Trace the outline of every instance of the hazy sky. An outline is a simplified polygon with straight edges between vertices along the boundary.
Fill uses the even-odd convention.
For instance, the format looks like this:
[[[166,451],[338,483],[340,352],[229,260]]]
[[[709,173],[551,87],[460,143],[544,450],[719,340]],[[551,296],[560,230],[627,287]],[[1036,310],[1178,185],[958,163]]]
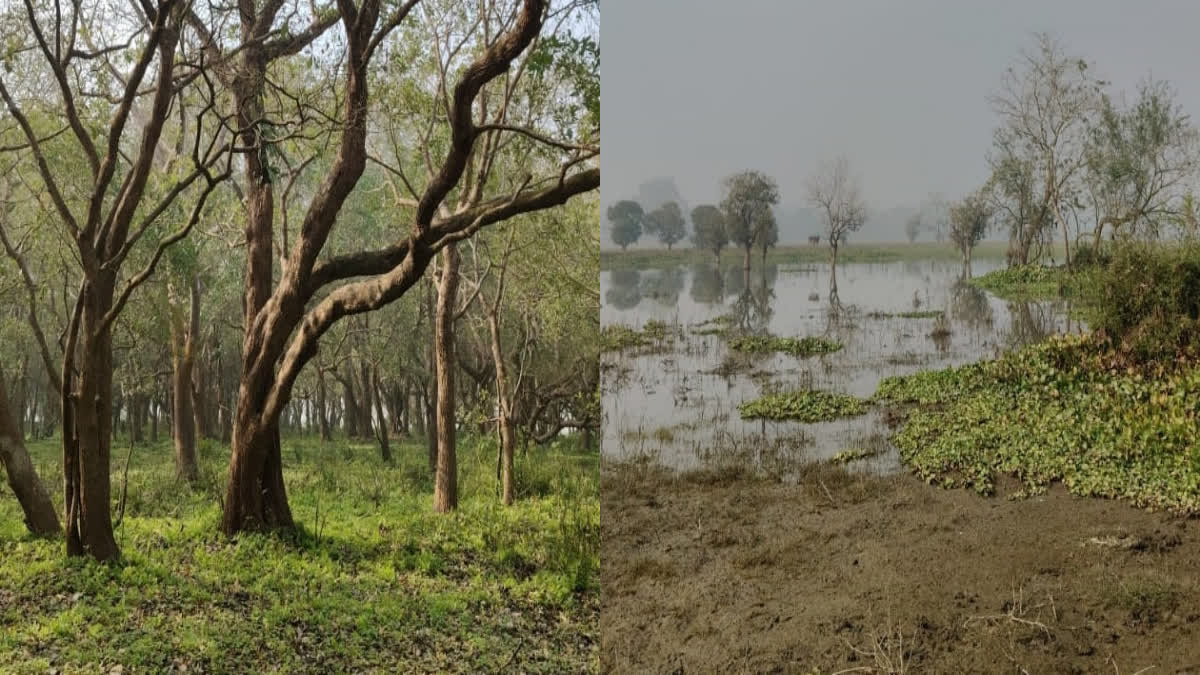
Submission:
[[[1051,31],[1070,52],[1089,59],[1112,89],[1134,93],[1138,81],[1150,75],[1172,82],[1185,109],[1200,119],[1200,3],[1186,1],[884,0],[795,1],[779,0],[611,0],[603,6],[602,199],[606,202],[635,195],[638,183],[655,176],[672,176],[690,206],[719,197],[719,178],[734,171],[754,167],[777,177],[785,205],[804,205],[804,182],[822,158],[844,153],[862,177],[866,196],[873,209],[917,204],[932,190],[954,197],[978,186],[986,177],[985,156],[996,120],[986,100],[1035,31]]]

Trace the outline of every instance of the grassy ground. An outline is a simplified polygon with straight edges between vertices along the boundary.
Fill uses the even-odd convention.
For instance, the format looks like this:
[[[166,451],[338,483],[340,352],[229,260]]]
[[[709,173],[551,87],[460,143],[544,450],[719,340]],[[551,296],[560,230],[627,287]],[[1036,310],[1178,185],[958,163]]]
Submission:
[[[890,262],[906,260],[959,260],[962,256],[950,243],[918,242],[909,243],[847,244],[839,250],[839,262]],[[672,264],[711,263],[716,259],[711,252],[688,247],[681,247],[669,251],[665,249],[601,250],[600,261],[602,269],[626,267],[652,267]],[[831,252],[826,244],[785,246],[769,249],[767,256],[768,263],[827,263]],[[974,250],[974,259],[1002,258],[1007,247],[1006,242],[983,242]],[[721,259],[722,265],[740,265],[743,259],[743,250],[731,249],[722,253]],[[753,264],[759,264],[759,254],[756,250],[752,255]]]
[[[598,604],[594,580],[599,542],[598,452],[581,452],[572,445],[530,451],[528,458],[518,457],[519,502],[512,508],[501,507],[496,492],[494,442],[469,439],[459,444],[461,510],[451,516],[431,513],[432,491],[423,445],[407,444],[397,448],[395,465],[382,465],[376,447],[337,441],[323,445],[311,439],[284,439],[285,474],[294,515],[303,525],[295,539],[255,535],[230,540],[216,533],[227,448],[208,443],[202,448],[203,486],[194,490],[174,480],[170,451],[165,444],[132,450],[124,518],[116,531],[125,559],[115,566],[65,558],[63,542],[31,539],[23,529],[19,507],[6,489],[0,489],[0,664],[4,673],[40,673],[153,672],[495,672],[560,673],[594,670]],[[54,442],[38,442],[30,448],[43,477],[61,477],[59,450]],[[114,514],[119,499],[126,449],[114,452]]]

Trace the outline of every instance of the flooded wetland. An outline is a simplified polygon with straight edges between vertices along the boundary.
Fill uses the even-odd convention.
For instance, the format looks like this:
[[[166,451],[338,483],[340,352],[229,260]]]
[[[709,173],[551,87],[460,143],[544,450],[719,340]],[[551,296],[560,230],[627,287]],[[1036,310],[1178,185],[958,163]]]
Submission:
[[[835,295],[831,290],[829,264],[772,264],[745,272],[740,265],[699,264],[651,269],[617,269],[601,272],[602,324],[611,336],[625,328],[642,332],[648,325],[662,333],[644,345],[615,345],[605,356],[603,454],[616,461],[642,457],[675,469],[699,469],[749,459],[757,469],[787,477],[788,468],[808,461],[849,458],[852,469],[883,473],[900,470],[898,455],[888,441],[889,407],[870,403],[883,378],[973,363],[1055,333],[1082,329],[1078,321],[1071,321],[1066,301],[1006,301],[990,295],[967,282],[962,264],[944,259],[840,264]],[[766,420],[738,408],[765,395],[768,406],[798,392],[839,395],[855,403],[839,412],[826,396],[811,402],[811,410]],[[984,274],[1003,265],[1002,260],[976,260],[971,271]]]
[[[1078,497],[1054,479],[1034,490],[1002,470],[984,492],[929,486],[894,443],[908,411],[891,392],[905,386],[898,377],[991,361],[1057,334],[1087,333],[1068,299],[1004,300],[968,282],[958,261],[935,259],[840,264],[832,290],[828,264],[756,264],[747,274],[738,260],[731,266],[708,264],[612,269],[601,273],[603,441],[601,669],[606,672],[885,673],[922,672],[1200,672],[1200,532],[1189,515],[1145,511],[1119,501]],[[983,257],[972,264],[975,277],[1002,268],[1004,261]]]

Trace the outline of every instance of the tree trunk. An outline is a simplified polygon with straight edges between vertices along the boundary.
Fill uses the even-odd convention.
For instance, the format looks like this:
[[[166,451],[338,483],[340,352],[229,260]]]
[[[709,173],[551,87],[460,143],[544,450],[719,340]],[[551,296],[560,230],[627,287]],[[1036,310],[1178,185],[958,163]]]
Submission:
[[[503,505],[513,504],[513,458],[515,446],[515,435],[513,425],[512,404],[508,392],[507,374],[503,356],[498,312],[494,310],[489,312],[488,319],[492,355],[495,367],[498,409],[498,421],[501,443],[500,454],[502,494]]]
[[[343,385],[344,415],[345,433],[348,438],[356,438],[360,435],[359,426],[361,419],[357,397],[355,392],[353,370],[348,364],[345,376],[338,375],[338,380]]]
[[[32,534],[43,536],[56,535],[62,532],[54,504],[40,479],[25,447],[22,430],[10,411],[4,379],[0,374],[0,462],[7,474],[7,481],[23,510],[26,526]]]
[[[320,439],[323,443],[331,440],[331,436],[326,406],[326,387],[324,370],[318,369],[317,374],[318,386],[316,400],[316,413],[319,426]]]
[[[158,440],[158,433],[159,413],[158,400],[153,396],[150,401],[150,406],[149,410],[150,418],[150,444],[156,444]]]
[[[438,447],[436,414],[437,388],[437,379],[435,375],[426,378],[425,410],[425,424],[428,447],[428,457],[430,473],[436,475],[438,459]],[[426,286],[426,304],[427,314],[431,319],[430,324],[431,334],[426,349],[426,363],[431,373],[436,371],[434,348],[436,341],[436,331],[434,314],[433,281],[431,277]]]
[[[388,425],[385,422],[384,414],[383,393],[379,391],[378,368],[372,368],[371,383],[371,387],[374,391],[374,397],[376,414],[378,418],[375,425],[376,433],[380,447],[382,460],[389,465],[392,461],[392,456],[389,439]]]
[[[375,402],[374,387],[371,372],[371,367],[366,359],[362,359],[360,366],[362,399],[361,400],[360,413],[361,417],[359,427],[364,438],[372,437],[375,424],[372,419],[372,415],[375,408]]]
[[[62,425],[64,460],[66,531],[66,547],[68,556],[88,555],[100,561],[116,560],[121,555],[113,534],[110,506],[111,422],[113,363],[110,327],[102,328],[104,315],[112,308],[115,277],[109,272],[100,274],[98,279],[85,284],[82,290],[76,315],[80,319],[68,337],[63,376],[64,387]],[[78,358],[73,348],[78,338]]]
[[[193,484],[199,480],[199,474],[196,453],[196,420],[192,386],[192,378],[195,362],[195,349],[196,337],[199,331],[199,292],[198,281],[191,282],[188,323],[184,326],[182,317],[175,313],[172,318],[172,346],[173,368],[172,384],[173,396],[173,436],[177,477],[182,478]]]
[[[443,262],[438,287],[434,343],[437,399],[436,412],[437,459],[435,472],[434,511],[441,513],[450,512],[458,507],[457,488],[455,405],[455,385],[454,314],[457,303],[460,258],[456,244],[447,245],[443,252]]]
[[[751,253],[752,247],[747,245],[744,249],[744,253],[743,270],[747,272],[751,269]]]
[[[239,396],[233,432],[233,450],[225,507],[221,523],[221,531],[231,535],[241,531],[262,531],[294,528],[294,522],[287,499],[282,473],[281,447],[278,422],[273,424],[261,419],[258,413],[262,406],[243,388]],[[265,393],[258,400],[265,400]]]

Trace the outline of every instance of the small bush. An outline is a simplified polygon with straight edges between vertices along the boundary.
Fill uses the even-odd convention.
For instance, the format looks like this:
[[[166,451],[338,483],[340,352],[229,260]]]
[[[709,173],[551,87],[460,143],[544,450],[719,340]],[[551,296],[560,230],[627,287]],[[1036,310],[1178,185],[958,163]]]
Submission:
[[[1079,242],[1073,252],[1072,263],[1077,268],[1106,267],[1111,263],[1112,257],[1111,247],[1106,245],[1102,242],[1099,246],[1091,242]]]
[[[1114,251],[1110,264],[1098,273],[1097,283],[1088,285],[1093,296],[1089,303],[1093,308],[1090,320],[1093,328],[1127,356],[1140,363],[1172,359],[1182,352],[1190,352],[1200,346],[1200,333],[1197,320],[1200,316],[1200,247],[1193,245],[1166,245],[1128,242]]]

